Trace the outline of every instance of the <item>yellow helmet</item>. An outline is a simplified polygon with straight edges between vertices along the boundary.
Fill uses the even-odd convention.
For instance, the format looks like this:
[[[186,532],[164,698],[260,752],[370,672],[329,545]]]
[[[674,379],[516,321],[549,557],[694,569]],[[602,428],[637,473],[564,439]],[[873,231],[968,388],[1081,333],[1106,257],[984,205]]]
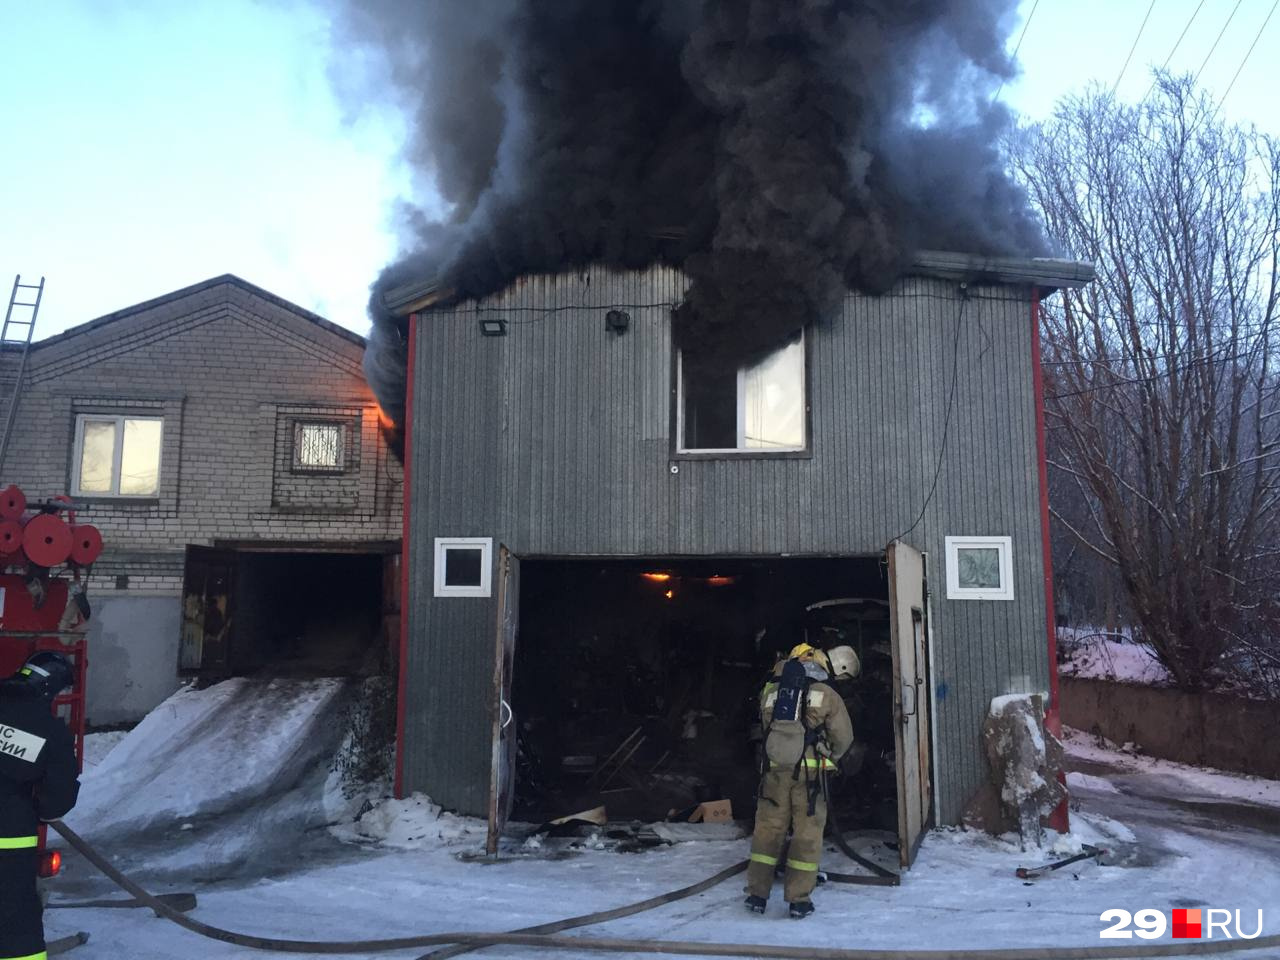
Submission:
[[[830,661],[826,654],[822,651],[802,642],[793,647],[789,653],[787,658],[814,662],[826,672],[831,674],[831,666]]]

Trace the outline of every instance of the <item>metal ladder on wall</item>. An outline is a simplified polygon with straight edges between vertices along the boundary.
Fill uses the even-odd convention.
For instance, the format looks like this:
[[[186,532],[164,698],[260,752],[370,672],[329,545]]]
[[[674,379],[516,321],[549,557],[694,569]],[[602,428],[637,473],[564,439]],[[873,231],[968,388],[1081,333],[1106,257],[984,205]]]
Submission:
[[[3,433],[0,437],[0,476],[2,476],[7,450],[16,420],[16,416],[24,380],[29,350],[46,279],[42,276],[38,284],[23,284],[19,273],[15,279],[3,325],[0,329],[0,391],[7,392],[7,411]],[[5,364],[4,354],[19,351],[16,374],[11,386],[3,372]],[[19,312],[15,318],[15,307]]]

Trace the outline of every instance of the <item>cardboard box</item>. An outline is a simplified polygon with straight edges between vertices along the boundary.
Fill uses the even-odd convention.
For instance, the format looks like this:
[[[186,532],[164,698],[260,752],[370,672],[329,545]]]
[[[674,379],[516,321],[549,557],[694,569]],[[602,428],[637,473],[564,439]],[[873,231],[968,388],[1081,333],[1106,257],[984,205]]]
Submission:
[[[731,802],[729,799],[699,803],[689,818],[689,822],[694,823],[702,822],[711,823],[731,822],[733,818]]]

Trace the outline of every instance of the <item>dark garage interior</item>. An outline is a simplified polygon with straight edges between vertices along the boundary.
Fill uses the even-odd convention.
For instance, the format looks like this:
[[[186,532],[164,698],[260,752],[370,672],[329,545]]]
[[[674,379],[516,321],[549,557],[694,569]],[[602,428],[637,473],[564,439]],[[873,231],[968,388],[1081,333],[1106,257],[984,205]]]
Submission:
[[[754,814],[760,740],[757,697],[778,657],[802,639],[826,649],[844,643],[854,647],[863,662],[862,676],[838,683],[865,755],[858,775],[832,780],[833,802],[843,828],[897,829],[887,583],[882,557],[826,559],[662,559],[522,560],[519,629],[514,668],[514,706],[519,725],[515,817],[537,824],[605,804],[609,819],[663,820],[705,800],[731,799],[734,817],[747,820]]]
[[[235,596],[236,621],[232,634],[231,656],[235,672],[243,674],[266,672],[281,676],[357,676],[372,672],[370,658],[379,652],[383,558],[377,554],[265,553],[243,552],[237,559]]]
[[[211,559],[188,559],[186,633],[201,632],[200,646],[192,652],[200,658],[183,664],[211,676],[270,674],[276,676],[359,676],[375,672],[384,646],[379,642],[383,604],[383,558],[380,554],[306,553],[237,550],[217,552]]]

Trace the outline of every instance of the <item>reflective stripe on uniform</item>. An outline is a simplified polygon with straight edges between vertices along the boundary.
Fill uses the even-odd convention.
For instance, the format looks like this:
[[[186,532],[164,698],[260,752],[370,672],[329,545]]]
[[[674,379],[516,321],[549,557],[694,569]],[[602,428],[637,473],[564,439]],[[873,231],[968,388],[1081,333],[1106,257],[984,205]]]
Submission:
[[[38,837],[34,836],[27,837],[0,837],[0,850],[10,850],[34,848],[38,846]],[[17,960],[26,960],[26,958],[17,958]]]
[[[826,757],[820,760],[813,758],[805,758],[804,762],[804,766],[809,769],[818,769],[821,762],[821,769],[828,770],[832,770],[837,769],[837,765]],[[771,762],[771,767],[775,769],[790,766],[786,764],[780,764],[776,762]]]
[[[32,954],[21,957],[5,958],[0,958],[0,960],[47,960],[47,955],[46,951],[41,951],[38,953]]]
[[[818,863],[788,859],[787,866],[792,869],[803,871],[817,871],[819,867]]]
[[[765,854],[752,852],[749,858],[752,861],[772,866],[776,866],[778,862],[777,858]]]

